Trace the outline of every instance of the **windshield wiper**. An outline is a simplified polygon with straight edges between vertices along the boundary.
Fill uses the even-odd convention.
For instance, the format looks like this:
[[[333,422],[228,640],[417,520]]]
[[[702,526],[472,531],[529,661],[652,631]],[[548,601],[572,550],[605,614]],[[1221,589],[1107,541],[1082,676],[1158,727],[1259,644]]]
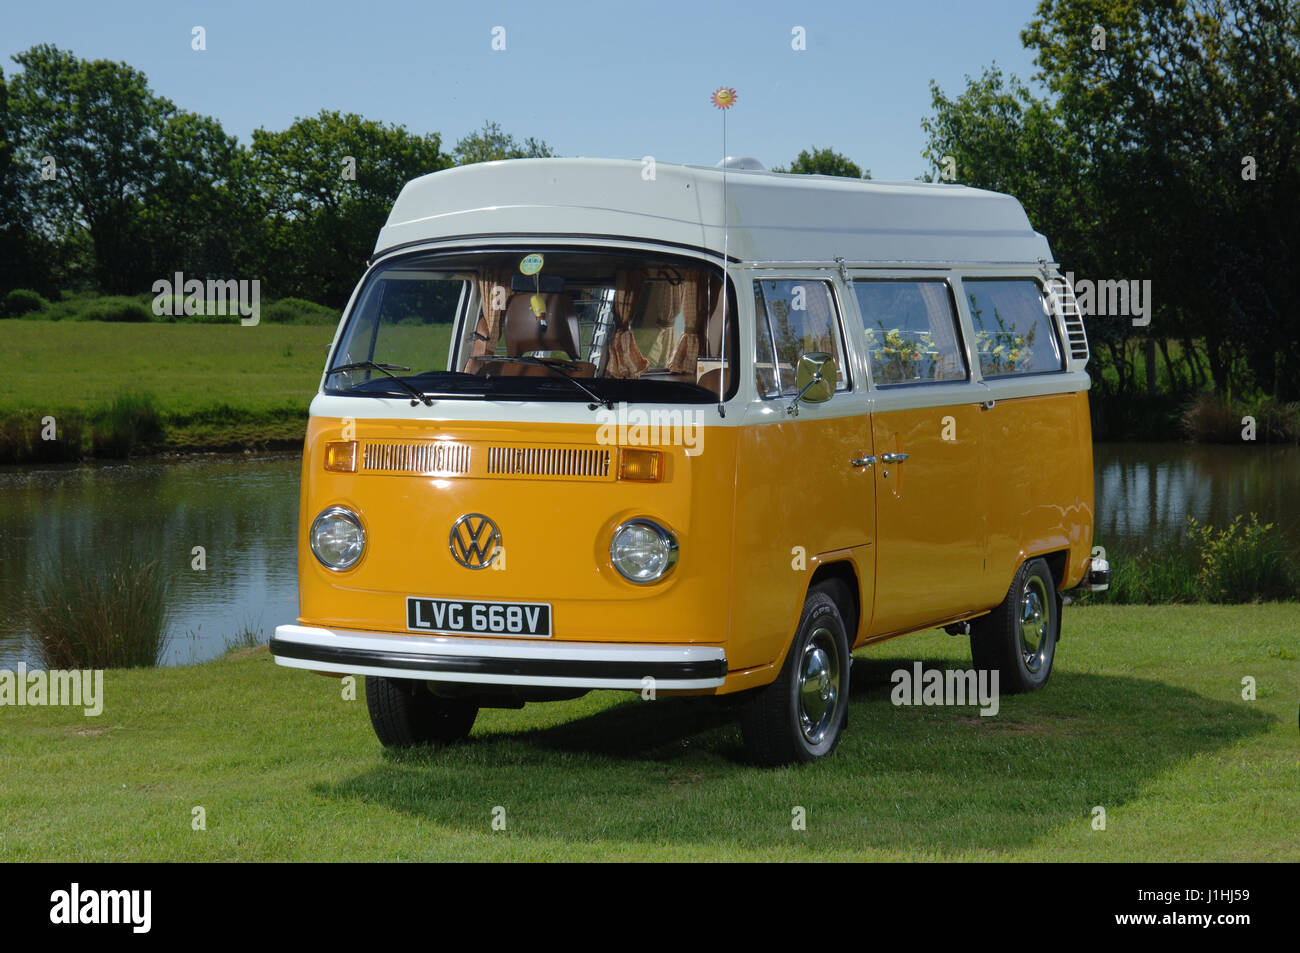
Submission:
[[[572,384],[593,400],[589,407],[592,411],[599,405],[604,405],[607,409],[614,410],[612,398],[602,398],[575,378],[566,373],[564,369],[579,370],[580,364],[570,361],[522,356],[481,356],[475,359],[483,362],[510,363],[542,367],[564,380]]]
[[[405,380],[394,375],[391,371],[405,371],[409,372],[411,368],[398,365],[381,363],[370,361],[364,361],[346,364],[331,369],[328,375],[359,369],[370,369],[377,370],[384,374],[405,389],[412,395],[411,406],[415,406],[418,402],[423,402],[427,406],[432,406],[433,402],[428,396]]]

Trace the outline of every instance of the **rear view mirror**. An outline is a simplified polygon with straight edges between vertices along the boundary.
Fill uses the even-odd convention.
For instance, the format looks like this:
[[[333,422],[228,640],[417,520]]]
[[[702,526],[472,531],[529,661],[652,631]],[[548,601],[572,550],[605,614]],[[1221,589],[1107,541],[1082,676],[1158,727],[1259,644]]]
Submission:
[[[825,352],[807,352],[800,356],[796,370],[796,383],[797,393],[787,410],[791,415],[798,415],[798,402],[821,403],[830,400],[834,393],[837,381],[836,370],[833,357]]]

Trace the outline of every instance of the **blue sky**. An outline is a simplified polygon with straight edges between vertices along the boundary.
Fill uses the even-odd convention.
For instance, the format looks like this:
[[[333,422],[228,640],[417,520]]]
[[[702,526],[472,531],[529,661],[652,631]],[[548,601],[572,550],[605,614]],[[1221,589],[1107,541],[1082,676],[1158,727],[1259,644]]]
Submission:
[[[739,100],[728,116],[728,153],[755,156],[769,166],[786,163],[804,147],[833,147],[882,178],[914,178],[926,169],[920,120],[930,112],[930,79],[953,94],[990,62],[1028,79],[1034,66],[1018,35],[1037,7],[1034,0],[968,3],[799,3],[579,2],[455,3],[321,0],[311,4],[206,0],[57,2],[9,4],[0,45],[6,76],[16,71],[11,55],[46,41],[86,58],[122,60],[144,71],[154,89],[183,108],[213,116],[245,143],[254,128],[283,129],[297,117],[333,108],[443,136],[445,147],[491,118],[518,137],[538,136],[562,154],[712,163],[722,154],[721,121],[708,96],[721,84],[736,88]],[[207,51],[191,50],[191,29],[205,27]],[[794,26],[806,28],[806,51],[791,50]],[[492,50],[493,27],[505,27],[505,51]]]

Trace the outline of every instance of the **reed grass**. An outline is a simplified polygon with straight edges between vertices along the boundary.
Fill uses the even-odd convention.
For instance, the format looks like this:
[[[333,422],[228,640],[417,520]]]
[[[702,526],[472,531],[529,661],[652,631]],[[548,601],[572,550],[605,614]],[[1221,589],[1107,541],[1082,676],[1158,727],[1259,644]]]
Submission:
[[[159,666],[168,645],[168,586],[157,559],[133,550],[126,550],[112,560],[97,559],[98,566],[76,566],[71,559],[43,565],[35,573],[30,587],[26,622],[41,647],[44,664],[51,669],[98,669]]]

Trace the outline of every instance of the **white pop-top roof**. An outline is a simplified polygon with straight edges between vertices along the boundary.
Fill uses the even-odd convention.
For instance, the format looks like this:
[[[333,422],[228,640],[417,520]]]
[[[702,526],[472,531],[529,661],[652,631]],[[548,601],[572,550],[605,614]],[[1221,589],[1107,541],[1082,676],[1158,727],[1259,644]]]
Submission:
[[[721,168],[623,160],[546,158],[487,162],[437,172],[412,180],[403,188],[377,241],[376,254],[413,243],[485,236],[561,239],[565,236],[616,237],[723,251],[723,173]],[[1006,195],[957,185],[874,181],[732,169],[727,171],[727,252],[732,258],[753,261],[935,262],[1035,262],[1052,259],[1047,240],[1032,228],[1018,200]]]

